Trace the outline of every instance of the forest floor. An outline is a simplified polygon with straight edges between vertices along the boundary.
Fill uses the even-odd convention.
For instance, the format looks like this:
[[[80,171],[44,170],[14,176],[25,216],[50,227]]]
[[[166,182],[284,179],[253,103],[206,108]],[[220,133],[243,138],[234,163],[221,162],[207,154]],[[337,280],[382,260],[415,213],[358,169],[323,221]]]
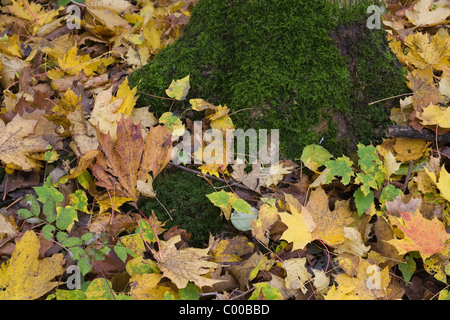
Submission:
[[[431,130],[432,139],[392,137],[377,146],[357,144],[357,157],[335,157],[319,145],[308,145],[299,158],[266,165],[225,164],[208,161],[208,146],[201,141],[192,155],[203,154],[203,162],[196,165],[173,164],[173,153],[183,134],[195,130],[191,119],[167,111],[157,119],[150,108],[134,108],[138,95],[145,94],[130,86],[127,77],[134,70],[148,63],[159,50],[175,41],[188,21],[196,0],[135,1],[4,0],[0,11],[0,83],[2,87],[0,121],[0,159],[3,165],[0,188],[0,299],[82,299],[189,300],[207,299],[234,300],[395,300],[448,300],[450,268],[450,145],[443,137],[450,129],[450,37],[448,31],[450,8],[447,1],[420,0],[406,6],[399,1],[390,0],[381,21],[392,50],[408,72],[405,79],[411,92],[404,94],[398,107],[392,110],[391,119],[396,125],[412,128],[417,132]],[[211,183],[215,191],[205,195],[229,225],[221,233],[211,234],[208,245],[197,247],[189,246],[190,233],[176,226],[167,230],[154,214],[145,215],[137,200],[145,198],[158,201],[158,189],[153,187],[153,181],[166,178],[161,173],[169,167],[201,177]],[[215,106],[199,97],[189,101],[194,111],[204,115],[201,130],[215,129],[222,133],[234,129],[233,116],[226,106]],[[190,87],[189,76],[169,83],[163,99],[184,100]],[[219,146],[224,155],[231,151],[225,142]],[[189,153],[177,153],[187,163]],[[212,180],[219,181],[224,187],[219,188]]]

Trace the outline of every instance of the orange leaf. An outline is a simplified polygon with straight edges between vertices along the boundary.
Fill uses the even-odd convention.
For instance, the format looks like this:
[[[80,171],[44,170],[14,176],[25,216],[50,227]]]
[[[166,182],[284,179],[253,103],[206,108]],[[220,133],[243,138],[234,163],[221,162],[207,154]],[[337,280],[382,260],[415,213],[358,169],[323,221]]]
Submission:
[[[419,251],[423,259],[424,260],[434,254],[440,252],[445,249],[445,242],[450,238],[450,234],[447,233],[442,223],[436,216],[431,220],[424,218],[417,209],[414,213],[408,212],[400,212],[402,218],[390,217],[392,221],[404,234],[404,238],[386,241],[396,247],[401,255],[410,251]]]

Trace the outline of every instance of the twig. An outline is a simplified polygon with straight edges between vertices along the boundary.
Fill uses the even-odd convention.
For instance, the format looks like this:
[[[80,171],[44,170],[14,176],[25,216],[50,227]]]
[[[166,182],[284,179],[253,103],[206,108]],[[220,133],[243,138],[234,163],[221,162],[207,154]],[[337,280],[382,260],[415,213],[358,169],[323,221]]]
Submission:
[[[256,192],[256,191],[240,183],[235,182],[231,184],[229,184],[227,180],[222,179],[208,174],[202,174],[200,171],[176,164],[171,161],[170,160],[169,164],[175,167],[194,174],[207,177],[207,178],[215,180],[220,182],[225,183],[229,186],[233,186],[237,187],[251,191]]]
[[[402,94],[379,100],[368,103],[368,105],[376,104],[377,103],[388,100],[393,99],[404,96],[408,95],[412,95],[414,93],[405,93],[403,94]]]
[[[407,174],[405,178],[405,181],[402,188],[402,191],[404,194],[408,185],[409,180],[411,176],[414,164],[414,161],[410,161],[410,162]]]
[[[157,201],[162,207],[169,216],[171,221],[172,220],[173,222],[173,219],[170,213],[165,206],[161,203],[159,199],[155,196],[155,198]]]
[[[32,16],[35,20],[38,25],[41,25],[39,21],[32,11],[31,10],[24,0],[22,0],[22,2],[27,9],[31,14]]]

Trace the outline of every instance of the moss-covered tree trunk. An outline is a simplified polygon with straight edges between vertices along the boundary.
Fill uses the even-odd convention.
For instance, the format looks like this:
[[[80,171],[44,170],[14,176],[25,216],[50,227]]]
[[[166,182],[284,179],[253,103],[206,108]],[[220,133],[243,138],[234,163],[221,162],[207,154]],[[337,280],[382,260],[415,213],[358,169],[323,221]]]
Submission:
[[[202,98],[214,104],[225,104],[233,111],[244,110],[232,116],[237,127],[250,128],[280,129],[281,153],[290,158],[299,157],[305,144],[317,143],[323,138],[323,145],[335,154],[348,153],[357,142],[368,143],[381,138],[393,100],[368,106],[369,102],[406,92],[401,66],[389,50],[384,32],[380,30],[370,30],[365,27],[367,3],[341,10],[329,1],[321,0],[199,0],[183,36],[172,45],[161,51],[152,62],[132,74],[129,81],[134,85],[139,84],[139,91],[162,96],[172,79],[179,79],[190,73],[191,90],[185,102],[178,102],[173,108],[182,110],[189,107],[188,98]],[[155,112],[161,113],[170,109],[170,102],[141,95],[138,105],[151,105]]]

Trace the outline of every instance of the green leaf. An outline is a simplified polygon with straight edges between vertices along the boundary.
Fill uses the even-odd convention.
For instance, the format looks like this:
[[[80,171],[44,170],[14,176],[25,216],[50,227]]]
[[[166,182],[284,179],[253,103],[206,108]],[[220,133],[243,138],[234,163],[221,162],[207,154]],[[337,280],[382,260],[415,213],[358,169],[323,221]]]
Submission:
[[[140,220],[139,221],[139,226],[136,231],[136,233],[139,233],[140,232],[143,238],[146,242],[151,243],[156,242],[156,236],[153,231],[153,230],[148,221],[142,219]]]
[[[179,300],[199,300],[199,291],[195,285],[193,283],[189,282],[186,286],[185,288],[179,289]]]
[[[68,237],[68,234],[65,232],[59,231],[56,235],[56,237],[57,241],[61,243],[65,241]]]
[[[90,173],[87,171],[89,170],[84,170],[77,178],[78,182],[83,188],[88,189],[90,184],[91,184],[92,179]]]
[[[47,224],[43,226],[42,230],[42,234],[45,239],[50,241],[51,240],[53,236],[53,232],[56,230],[55,226],[48,224]]]
[[[403,195],[403,191],[397,188],[392,185],[386,185],[388,186],[384,187],[382,191],[379,199],[382,204],[385,204],[386,201],[390,201],[394,200],[397,196],[399,196]]]
[[[62,246],[67,247],[71,247],[75,246],[82,245],[82,240],[80,238],[76,237],[69,237],[61,243]]]
[[[71,1],[72,0],[58,0],[58,6],[63,7],[67,6]]]
[[[95,278],[91,283],[87,289],[86,288],[85,293],[89,299],[94,300],[131,300],[131,297],[125,294],[116,294],[112,289],[112,285],[110,281],[103,278]]]
[[[265,282],[260,282],[253,285],[256,289],[253,292],[249,299],[250,300],[257,300],[261,299],[268,300],[283,300],[282,294],[281,293],[278,288],[274,287],[271,287],[269,283]]]
[[[245,200],[238,198],[232,203],[232,207],[238,212],[250,215],[252,214],[251,208],[250,204],[245,201]]]
[[[358,188],[354,193],[355,204],[358,212],[358,217],[360,217],[364,214],[365,210],[369,208],[374,201],[374,195],[372,191],[370,191],[366,196],[361,189],[362,188]]]
[[[54,151],[50,145],[46,148],[49,150],[44,153],[44,160],[49,163],[51,163],[56,161],[59,159],[59,155],[55,150]]]
[[[86,243],[93,238],[93,233],[89,232],[87,233],[86,233],[81,236],[81,240],[85,243]]]
[[[251,208],[250,214],[245,213],[241,212],[235,211],[232,212],[230,220],[233,226],[237,229],[241,231],[247,231],[252,229],[251,225],[250,227],[250,222],[257,219],[258,217],[258,210],[255,208]]]
[[[373,145],[365,146],[360,143],[358,145],[358,153],[357,151],[359,158],[358,164],[363,171],[367,173],[371,173],[375,169],[375,165],[377,166],[381,166],[382,162],[379,158],[377,154],[376,149]]]
[[[358,173],[355,179],[355,183],[360,183],[362,184],[360,189],[364,194],[366,196],[371,192],[370,188],[377,189],[378,189],[378,185],[376,180],[375,180],[374,176],[363,173]]]
[[[38,199],[41,203],[45,203],[49,200],[53,201],[56,203],[62,202],[64,198],[63,194],[58,191],[57,189],[52,186],[50,181],[49,177],[42,187],[34,187],[34,189],[38,195]]]
[[[84,249],[78,246],[74,246],[69,249],[73,256],[72,257],[73,260],[78,260],[82,257],[85,257],[86,255],[86,253]]]
[[[327,151],[326,149],[319,145],[312,144],[305,147],[300,158],[306,167],[313,171],[317,171],[318,168],[323,165],[332,157],[332,154]]]
[[[54,222],[55,221],[57,217],[56,204],[55,202],[51,200],[48,200],[44,203],[43,208],[43,212],[46,217],[47,222],[50,223]]]
[[[87,210],[88,203],[88,199],[86,193],[82,190],[77,190],[72,194],[71,195],[71,205],[77,210],[87,213],[89,213],[88,208]]]
[[[39,204],[35,196],[31,194],[29,194],[24,197],[24,201],[26,201],[30,206],[30,213],[35,217],[39,216],[41,209]]]
[[[18,215],[25,219],[27,219],[31,217],[33,217],[33,215],[29,210],[25,209],[21,208],[23,209],[19,209],[17,212]]]
[[[326,168],[330,170],[327,175],[326,183],[330,183],[334,176],[338,176],[342,177],[342,182],[345,186],[350,183],[350,179],[355,175],[352,168],[353,163],[347,156],[343,156],[334,160],[330,160],[325,162]]]
[[[217,192],[216,192],[206,195],[211,202],[216,206],[221,208],[225,208],[229,205],[230,197],[229,193],[226,192],[222,190],[223,191]]]
[[[167,290],[164,294],[164,300],[175,300],[175,298],[174,294],[168,291]]]
[[[89,273],[92,267],[91,261],[89,257],[87,255],[83,255],[85,256],[80,257],[77,262],[77,266],[79,267],[82,274],[84,276],[88,273]]]
[[[61,207],[57,207],[56,227],[62,230],[69,230],[75,221],[78,221],[78,216],[76,211],[74,207],[70,206],[67,206],[63,208]]]
[[[125,248],[119,241],[119,245],[115,245],[113,248],[114,251],[121,261],[125,263],[128,255],[128,252],[126,246]]]
[[[55,296],[57,300],[86,300],[87,298],[86,294],[81,290],[77,289],[67,290],[56,289]]]
[[[405,281],[405,285],[409,285],[408,284],[412,277],[416,269],[416,265],[415,261],[412,257],[408,256],[406,256],[406,263],[403,262],[398,264],[399,269],[402,273],[403,277]]]

